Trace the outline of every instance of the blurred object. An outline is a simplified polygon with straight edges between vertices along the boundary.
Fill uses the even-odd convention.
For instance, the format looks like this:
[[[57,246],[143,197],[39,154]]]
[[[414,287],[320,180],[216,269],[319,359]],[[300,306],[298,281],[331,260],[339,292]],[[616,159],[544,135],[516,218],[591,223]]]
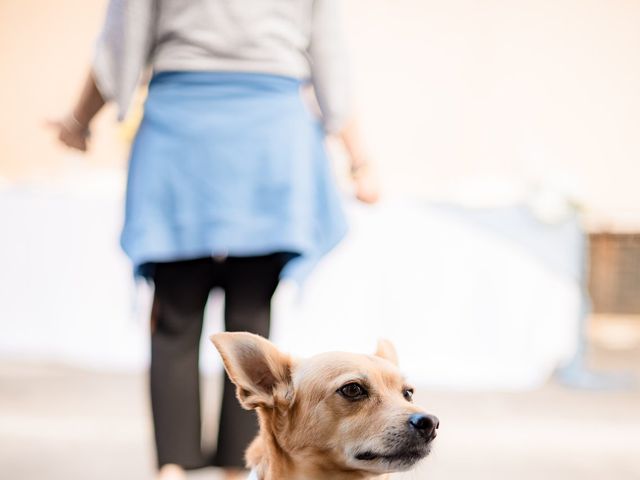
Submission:
[[[590,234],[590,266],[589,289],[593,303],[594,313],[607,314],[640,315],[640,233],[609,233],[603,232]]]
[[[346,242],[333,253],[310,280],[296,303],[295,293],[282,288],[276,300],[276,319],[274,338],[298,355],[330,349],[343,350],[349,348],[370,351],[378,335],[392,339],[401,353],[402,367],[417,384],[456,389],[530,389],[544,384],[558,365],[568,362],[576,351],[578,321],[581,309],[580,272],[583,234],[575,217],[553,226],[539,222],[526,206],[473,209],[411,201],[385,202],[373,209],[351,208],[352,231]]]
[[[588,289],[589,275],[589,248],[588,240],[585,234],[585,242],[582,251],[580,283],[582,300],[581,305],[580,319],[578,329],[578,342],[576,352],[572,360],[557,371],[557,377],[559,381],[569,387],[593,390],[624,390],[634,388],[636,379],[629,373],[598,372],[590,369],[587,362],[588,346],[588,324],[592,310],[592,304]]]
[[[640,315],[618,315],[592,314],[589,326],[589,341],[608,350],[631,350],[640,346]]]
[[[538,227],[541,231],[545,226],[553,229],[569,224],[575,225],[577,232],[582,232],[582,212],[584,208],[582,191],[571,175],[551,175],[538,172],[531,177],[538,179],[528,185],[506,177],[468,178],[457,183],[457,188],[451,189],[449,197],[465,208],[474,208],[467,215],[481,218],[482,222],[510,238],[514,237],[514,232],[508,230],[509,223],[491,213],[497,208],[524,202],[531,215],[540,223]],[[582,290],[581,310],[575,332],[576,338],[576,349],[573,358],[558,370],[557,374],[560,381],[571,387],[591,389],[626,389],[634,387],[634,379],[626,373],[608,373],[592,371],[587,364],[587,335],[591,301],[586,286],[588,280],[586,266],[589,256],[589,244],[585,234],[579,233],[582,238],[576,239],[571,252],[558,250],[552,263],[557,267],[563,263],[556,255],[563,252],[571,265],[568,270]],[[605,277],[601,289],[609,292],[610,300],[622,309],[625,301],[620,297],[625,292],[636,301],[640,302],[640,298],[637,294],[640,281],[640,243],[635,235],[626,235],[626,244],[614,250],[610,242],[600,241],[597,247],[604,252],[598,259],[596,274]],[[530,247],[536,243],[536,232],[528,238],[521,237],[519,241]],[[548,245],[546,251],[535,248],[538,254],[543,253],[547,260],[553,259],[552,246]],[[612,281],[613,272],[626,279],[626,289],[621,285],[622,281]],[[595,253],[590,256],[594,262]],[[590,278],[594,279],[593,272]]]
[[[576,356],[570,364],[559,372],[559,378],[569,386],[592,389],[631,389],[637,384],[637,380],[629,373],[607,373],[590,371],[586,365],[587,329],[599,333],[599,337],[612,348],[630,348],[637,343],[640,324],[640,279],[640,235],[628,233],[592,233],[590,237],[590,250],[585,262],[589,260],[589,274],[585,278],[584,292],[586,309],[583,314],[582,328],[584,337],[581,342]],[[606,317],[600,316],[597,326],[589,326],[588,321],[594,319],[590,312],[610,315]],[[626,315],[626,321],[614,323],[611,314]]]
[[[528,209],[537,221],[543,226],[555,227],[573,223],[580,230],[578,215],[583,208],[579,188],[569,175],[557,175],[553,177],[538,174],[539,180],[529,186],[514,179],[491,177],[462,181],[452,190],[454,199],[463,207],[479,209],[473,215],[479,215],[504,234],[512,236],[511,232],[505,230],[506,224],[500,221],[490,220],[492,214],[482,214],[482,207],[503,207],[525,201]],[[597,287],[598,302],[609,301],[609,312],[618,310],[627,313],[634,313],[640,310],[631,306],[632,302],[640,305],[640,297],[637,293],[640,289],[640,240],[636,234],[616,235],[617,242],[613,240],[613,236],[595,235],[596,245],[590,256],[592,270],[588,280],[584,264],[589,256],[589,244],[586,238],[576,241],[574,251],[566,252],[573,263],[571,268],[573,277],[581,286],[590,280],[592,293]],[[630,388],[633,384],[633,379],[625,374],[591,372],[586,363],[587,334],[591,300],[588,293],[583,285],[581,319],[576,330],[577,346],[575,356],[558,374],[561,381],[570,386],[595,389]],[[526,244],[531,244],[531,239],[520,239]],[[546,254],[552,258],[550,246]],[[558,264],[558,258],[553,263]]]

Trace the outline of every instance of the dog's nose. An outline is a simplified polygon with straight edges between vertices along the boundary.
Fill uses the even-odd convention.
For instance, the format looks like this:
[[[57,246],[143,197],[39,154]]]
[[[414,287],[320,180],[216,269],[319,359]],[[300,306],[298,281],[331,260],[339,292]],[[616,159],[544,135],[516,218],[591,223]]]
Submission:
[[[410,416],[409,421],[410,425],[417,430],[423,435],[431,440],[436,437],[437,433],[436,431],[439,426],[439,419],[432,415],[424,414],[420,413],[418,414],[414,414]]]

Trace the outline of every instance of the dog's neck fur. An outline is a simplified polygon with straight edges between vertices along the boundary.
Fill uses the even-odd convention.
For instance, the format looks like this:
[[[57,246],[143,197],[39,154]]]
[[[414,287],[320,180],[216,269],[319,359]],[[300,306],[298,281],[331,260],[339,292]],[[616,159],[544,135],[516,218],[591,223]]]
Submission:
[[[260,424],[260,433],[250,446],[246,454],[249,465],[254,469],[259,480],[325,480],[329,478],[333,480],[382,480],[389,479],[388,475],[374,475],[356,470],[346,470],[342,467],[326,462],[321,465],[310,463],[308,457],[303,453],[288,452],[277,438],[275,420],[276,412],[267,412],[258,408],[258,413]]]

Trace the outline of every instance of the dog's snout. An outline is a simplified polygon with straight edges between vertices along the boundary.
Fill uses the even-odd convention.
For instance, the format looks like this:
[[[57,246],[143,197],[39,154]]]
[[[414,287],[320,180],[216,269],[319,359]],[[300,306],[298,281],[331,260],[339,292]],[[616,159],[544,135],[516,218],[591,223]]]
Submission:
[[[439,419],[432,415],[424,414],[420,413],[418,414],[414,414],[410,416],[409,421],[410,425],[417,430],[423,435],[431,440],[436,437],[437,433],[436,431],[439,426]]]

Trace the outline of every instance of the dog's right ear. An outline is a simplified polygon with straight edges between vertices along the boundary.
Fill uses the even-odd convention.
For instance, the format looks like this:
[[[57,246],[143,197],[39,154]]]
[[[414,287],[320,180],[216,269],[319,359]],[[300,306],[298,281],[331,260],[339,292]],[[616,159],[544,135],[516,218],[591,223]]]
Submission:
[[[231,380],[237,386],[237,396],[242,406],[247,409],[254,409],[258,407],[273,408],[276,404],[276,398],[285,397],[290,383],[292,362],[289,356],[282,353],[269,341],[257,335],[244,332],[229,332],[212,335],[210,338],[222,357],[225,368]]]
[[[376,351],[374,355],[389,361],[398,367],[398,356],[395,348],[393,344],[388,340],[379,338]]]

